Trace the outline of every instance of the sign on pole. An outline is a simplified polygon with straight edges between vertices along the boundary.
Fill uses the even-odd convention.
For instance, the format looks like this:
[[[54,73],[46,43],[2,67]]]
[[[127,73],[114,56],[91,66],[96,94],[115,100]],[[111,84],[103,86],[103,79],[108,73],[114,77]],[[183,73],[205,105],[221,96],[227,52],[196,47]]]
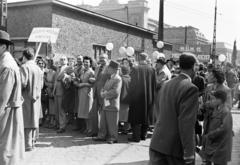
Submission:
[[[34,27],[29,37],[28,42],[34,42],[39,43],[36,51],[35,58],[36,59],[41,48],[43,42],[44,43],[56,43],[60,29],[58,28],[52,28],[38,27]]]
[[[58,28],[52,28],[36,27],[38,28],[33,28],[33,29],[28,40],[28,42],[32,42],[47,43],[56,43],[60,29]]]

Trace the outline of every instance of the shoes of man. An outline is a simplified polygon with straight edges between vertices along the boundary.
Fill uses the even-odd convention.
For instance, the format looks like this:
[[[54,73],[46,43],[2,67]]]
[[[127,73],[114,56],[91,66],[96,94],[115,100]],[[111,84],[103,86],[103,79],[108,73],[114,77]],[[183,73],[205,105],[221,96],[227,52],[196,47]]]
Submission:
[[[140,139],[130,138],[128,138],[128,141],[131,142],[140,142]]]
[[[118,143],[118,141],[116,140],[108,140],[107,143],[110,144]]]
[[[33,148],[31,147],[29,147],[25,149],[25,152],[28,152],[33,151]]]
[[[58,130],[57,129],[57,133],[64,133],[65,131],[66,130],[62,128]]]
[[[141,136],[141,140],[145,140],[144,141],[146,140],[146,136]]]
[[[74,128],[73,131],[81,131],[81,128]]]
[[[93,140],[96,141],[107,141],[105,139],[97,137],[93,137]]]
[[[96,133],[87,133],[87,137],[97,137],[98,134]]]

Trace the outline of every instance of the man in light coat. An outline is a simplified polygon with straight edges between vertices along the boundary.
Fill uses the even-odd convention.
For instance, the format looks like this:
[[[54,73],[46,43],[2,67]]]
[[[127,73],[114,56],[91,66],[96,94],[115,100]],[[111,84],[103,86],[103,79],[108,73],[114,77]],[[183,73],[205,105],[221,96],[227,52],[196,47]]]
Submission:
[[[43,73],[38,65],[35,63],[34,58],[34,51],[32,48],[28,48],[23,51],[23,64],[21,68],[22,88],[23,86],[22,93],[24,99],[23,106],[24,127],[25,137],[25,149],[26,151],[30,151],[34,149],[34,144],[36,140],[36,131],[39,127],[39,122],[41,107],[41,91],[43,87]]]
[[[101,96],[103,99],[103,108],[100,113],[100,126],[98,136],[98,137],[94,139],[97,141],[107,140],[109,144],[117,143],[118,133],[118,123],[120,104],[120,97],[122,84],[122,80],[119,74],[119,63],[118,63],[114,61],[110,61],[107,71],[111,76],[106,82],[101,92]]]
[[[63,133],[65,132],[65,128],[67,124],[67,121],[66,114],[62,106],[62,102],[63,98],[64,90],[63,82],[65,77],[66,77],[66,70],[68,66],[67,67],[68,60],[66,56],[62,56],[60,59],[60,65],[61,65],[57,70],[56,76],[55,79],[54,87],[53,91],[56,107],[56,117],[58,121],[59,128],[57,132],[58,133]]]
[[[162,87],[160,92],[159,109],[159,113],[157,121],[152,138],[150,146],[150,165],[194,165],[195,153],[195,127],[196,119],[198,108],[198,89],[191,81],[195,74],[195,68],[196,60],[195,56],[191,54],[185,53],[180,56],[179,63],[180,61],[181,74],[177,77],[165,83]]]
[[[16,62],[12,56],[7,50],[9,45],[11,44],[8,33],[0,30],[0,92],[0,151],[0,165],[16,165],[20,164],[20,160],[23,158],[24,150],[24,130],[22,108],[22,103],[21,80],[20,75],[19,68]]]

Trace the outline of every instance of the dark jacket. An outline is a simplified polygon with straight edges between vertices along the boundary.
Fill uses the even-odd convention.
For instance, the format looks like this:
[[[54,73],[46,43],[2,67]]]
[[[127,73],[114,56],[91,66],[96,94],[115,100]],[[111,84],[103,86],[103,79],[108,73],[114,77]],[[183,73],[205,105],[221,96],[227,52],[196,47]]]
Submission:
[[[123,103],[128,103],[127,98],[128,98],[129,84],[131,79],[129,75],[123,75],[121,76],[122,80],[122,86],[121,91],[120,102]]]
[[[159,109],[159,114],[156,126],[153,134],[152,139],[150,146],[151,149],[164,154],[182,159],[185,157],[193,156],[195,152],[195,133],[194,133],[196,118],[198,107],[198,88],[190,81],[186,75],[180,74],[179,76],[165,83],[162,88],[160,92]]]
[[[154,102],[155,86],[155,81],[156,83],[155,77],[155,73],[154,69],[146,64],[140,64],[140,65],[133,68],[131,74],[130,73],[131,79],[131,80],[129,88],[129,117],[129,122],[133,125],[141,124],[148,125],[149,121],[150,109],[151,111]]]

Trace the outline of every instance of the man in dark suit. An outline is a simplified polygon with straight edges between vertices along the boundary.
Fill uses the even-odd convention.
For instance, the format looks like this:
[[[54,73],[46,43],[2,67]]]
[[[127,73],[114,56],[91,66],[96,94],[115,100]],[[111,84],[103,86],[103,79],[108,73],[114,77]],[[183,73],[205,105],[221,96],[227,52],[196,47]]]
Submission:
[[[197,61],[194,55],[188,53],[184,53],[180,56],[179,63],[180,61],[181,74],[177,77],[164,84],[160,92],[159,109],[159,114],[156,126],[153,135],[150,146],[150,165],[182,165],[186,164],[193,165],[195,157],[195,133],[194,133],[196,118],[198,107],[198,89],[191,81],[195,74],[195,65]]]
[[[148,54],[142,52],[139,56],[139,65],[132,68],[131,75],[130,73],[131,79],[131,80],[129,84],[129,116],[128,120],[131,125],[133,134],[132,133],[132,137],[128,139],[129,141],[136,142],[140,142],[140,140],[145,140],[147,135],[147,131],[149,124],[149,118],[152,107],[153,107],[155,90],[155,73],[154,69],[150,66],[147,64]]]

